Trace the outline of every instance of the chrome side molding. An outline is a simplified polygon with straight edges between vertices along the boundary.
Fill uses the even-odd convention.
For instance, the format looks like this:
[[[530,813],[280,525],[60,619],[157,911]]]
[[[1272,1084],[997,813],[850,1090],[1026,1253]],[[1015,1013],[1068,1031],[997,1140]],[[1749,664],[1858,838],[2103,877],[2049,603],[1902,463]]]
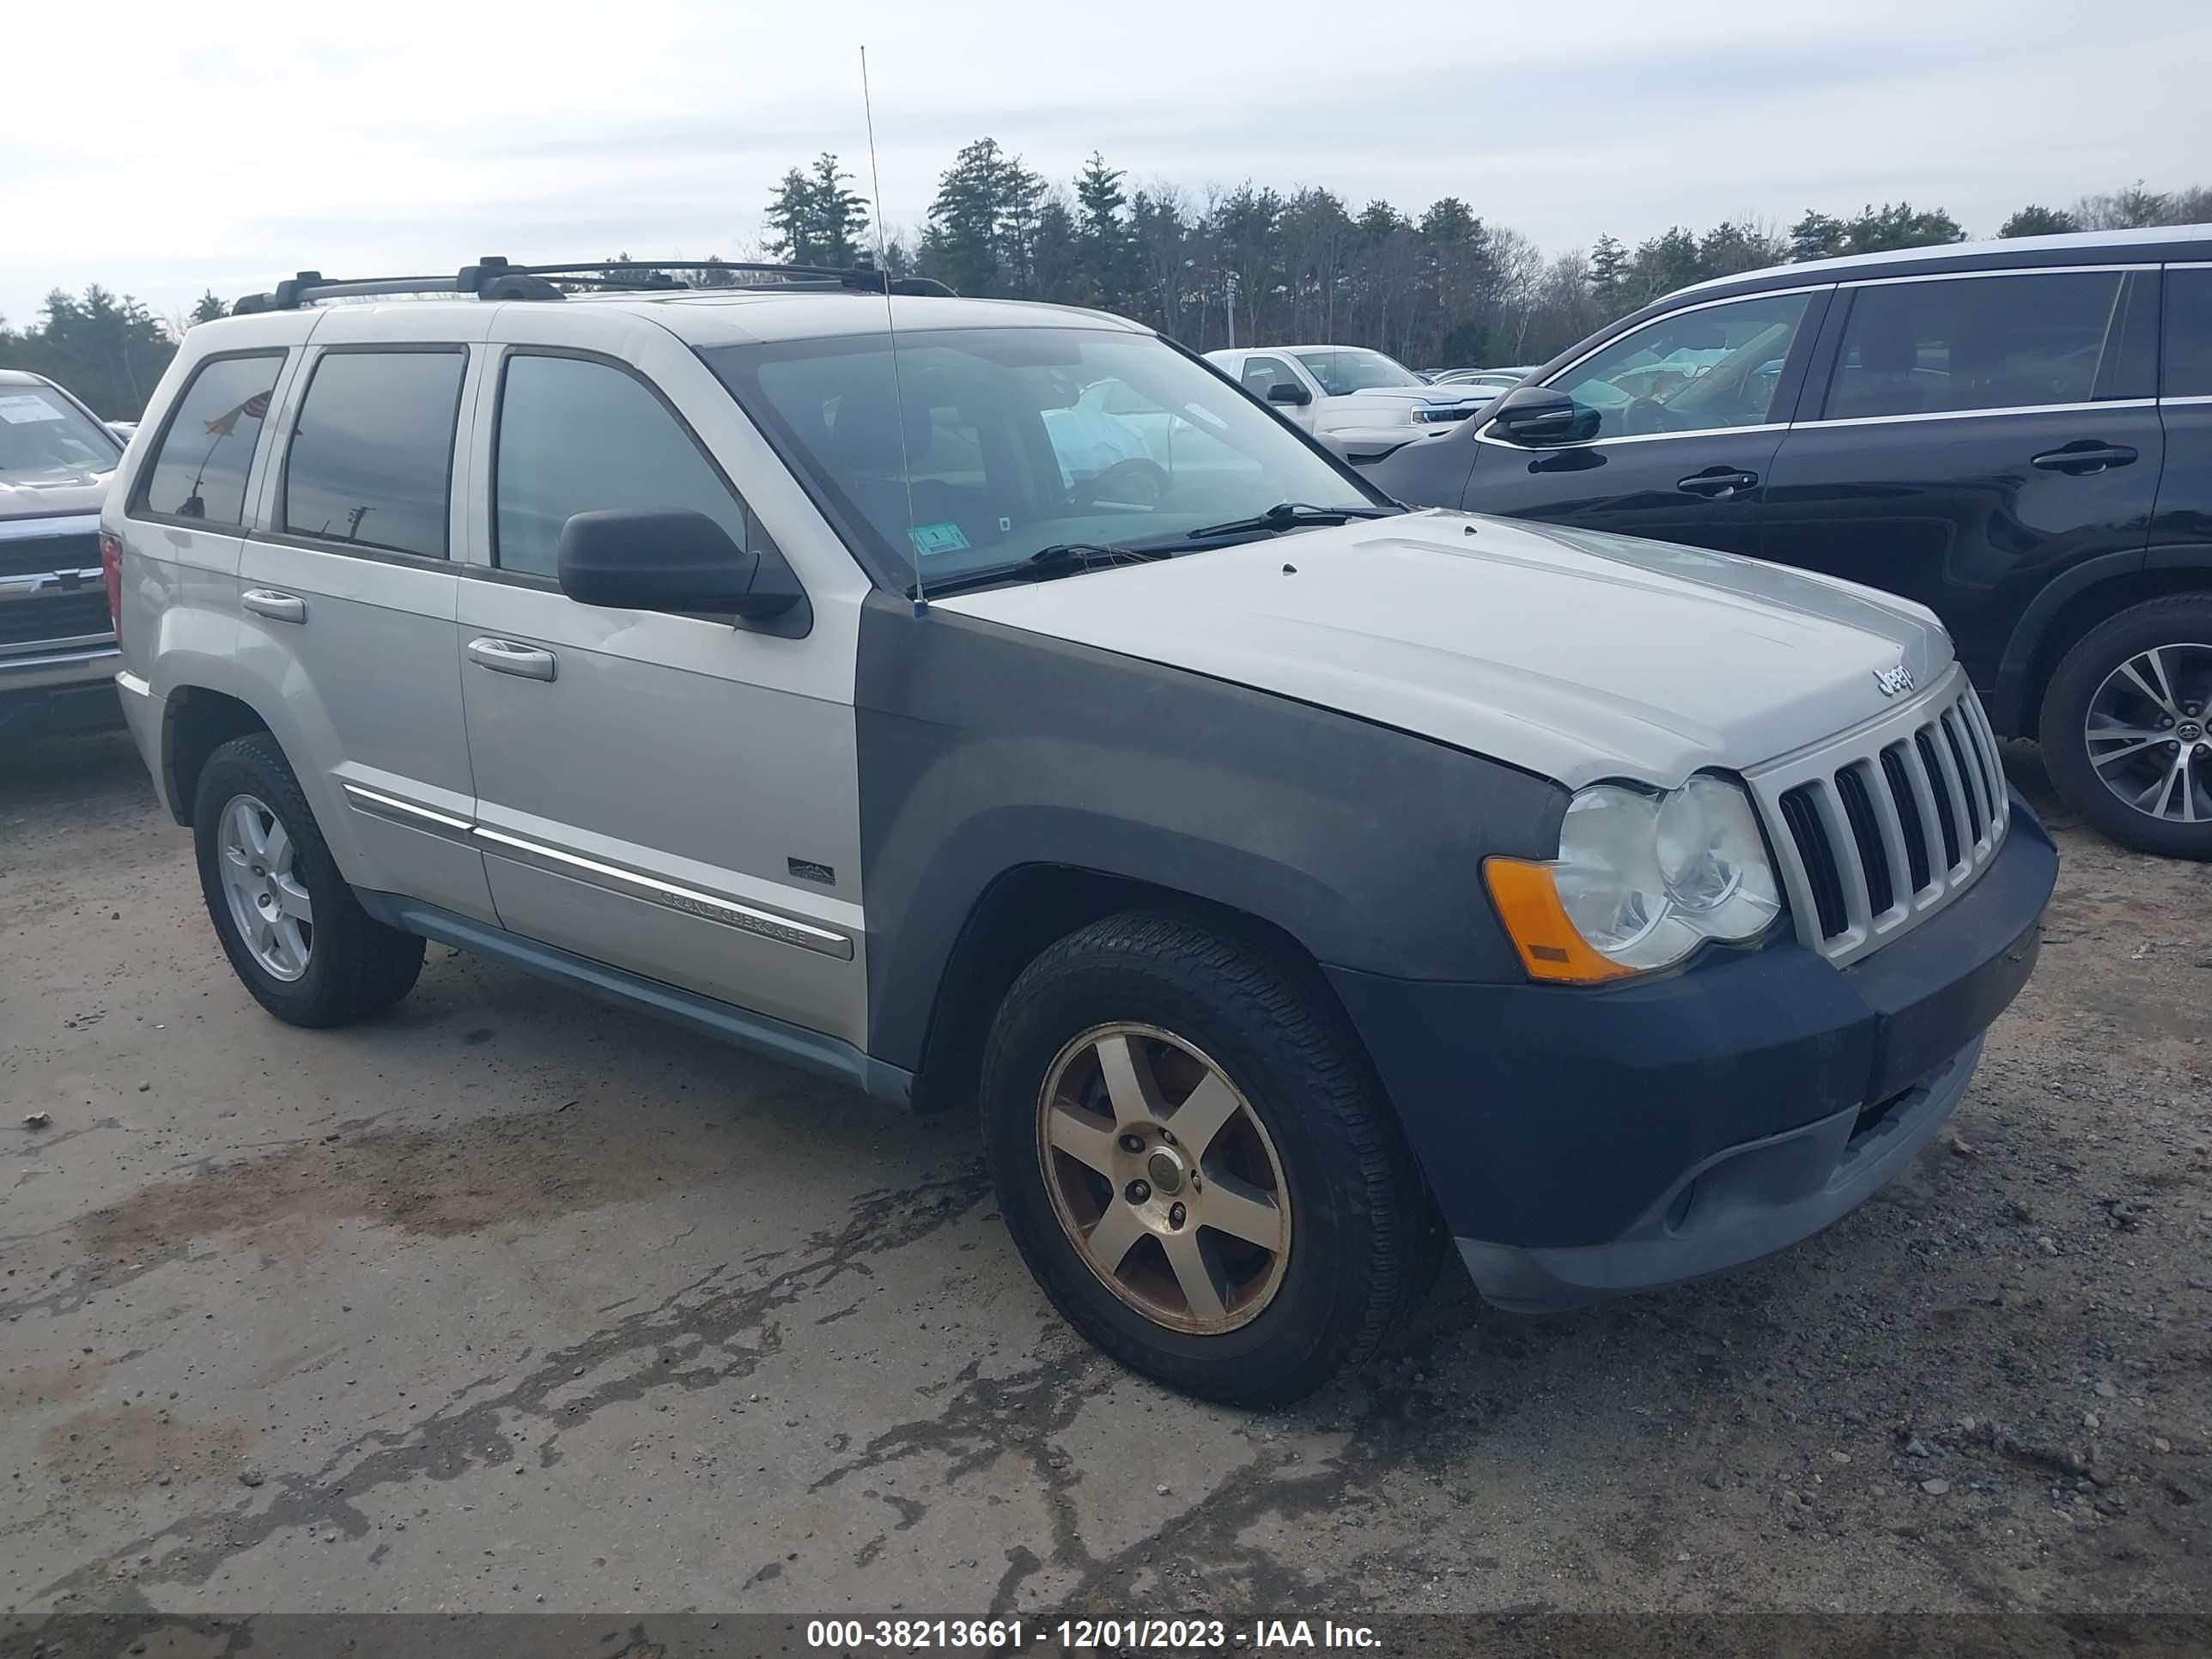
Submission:
[[[356,810],[626,896],[647,902],[765,939],[848,961],[855,956],[855,942],[850,935],[793,915],[678,884],[496,830],[347,781],[341,785],[349,802]]]

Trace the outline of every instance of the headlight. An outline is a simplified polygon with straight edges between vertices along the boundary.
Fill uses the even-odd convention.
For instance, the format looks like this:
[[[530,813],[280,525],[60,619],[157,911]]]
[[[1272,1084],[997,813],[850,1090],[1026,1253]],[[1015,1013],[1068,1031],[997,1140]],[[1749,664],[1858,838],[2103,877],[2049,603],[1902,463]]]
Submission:
[[[1565,814],[1558,859],[1547,866],[1494,858],[1486,865],[1492,890],[1530,973],[1539,978],[1591,981],[1671,966],[1706,940],[1745,941],[1763,933],[1782,908],[1778,884],[1747,797],[1740,787],[1716,777],[1701,776],[1662,796],[1605,784],[1578,792]]]

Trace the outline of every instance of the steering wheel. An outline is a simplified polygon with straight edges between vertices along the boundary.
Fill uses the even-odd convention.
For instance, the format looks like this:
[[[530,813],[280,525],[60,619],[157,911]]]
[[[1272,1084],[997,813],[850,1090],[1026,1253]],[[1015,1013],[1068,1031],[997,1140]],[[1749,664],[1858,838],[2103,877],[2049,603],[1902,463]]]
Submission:
[[[1150,510],[1158,507],[1164,499],[1170,487],[1167,472],[1148,459],[1128,459],[1112,464],[1091,478],[1075,482],[1069,489],[1072,503],[1082,507],[1105,502]]]
[[[1662,433],[1672,429],[1672,423],[1665,404],[1650,396],[1638,396],[1631,403],[1622,416],[1623,428],[1627,434],[1641,435]]]

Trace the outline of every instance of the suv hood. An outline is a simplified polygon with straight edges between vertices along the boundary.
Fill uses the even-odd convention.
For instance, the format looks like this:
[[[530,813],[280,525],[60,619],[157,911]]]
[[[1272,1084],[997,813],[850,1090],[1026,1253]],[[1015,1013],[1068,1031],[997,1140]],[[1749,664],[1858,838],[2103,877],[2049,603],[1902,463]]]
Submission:
[[[0,478],[0,520],[99,512],[112,472],[45,473],[35,482]]]
[[[951,597],[942,608],[1247,685],[1417,733],[1542,774],[1571,788],[1612,777],[1673,787],[1701,769],[1748,769],[1848,730],[1892,706],[1875,676],[1902,664],[1925,689],[1953,663],[1949,638],[1926,608],[1857,585],[1704,550],[1443,510],[1296,532],[1158,562]]]

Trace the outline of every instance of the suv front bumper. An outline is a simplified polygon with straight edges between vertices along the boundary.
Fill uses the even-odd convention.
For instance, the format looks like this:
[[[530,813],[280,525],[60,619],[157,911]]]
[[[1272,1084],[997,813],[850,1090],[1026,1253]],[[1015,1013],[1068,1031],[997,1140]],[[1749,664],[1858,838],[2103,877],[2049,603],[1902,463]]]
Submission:
[[[1821,1230],[1866,1199],[1930,1139],[1967,1089],[1986,1030],[2029,977],[2057,869],[2057,852],[2033,811],[2015,795],[2006,845],[1971,889],[1911,933],[1843,970],[1790,939],[1748,951],[1712,951],[1684,973],[1612,988],[1419,983],[1333,969],[1328,973],[1365,1042],[1479,1289],[1501,1306],[1547,1310],[1702,1276],[1753,1261]]]

